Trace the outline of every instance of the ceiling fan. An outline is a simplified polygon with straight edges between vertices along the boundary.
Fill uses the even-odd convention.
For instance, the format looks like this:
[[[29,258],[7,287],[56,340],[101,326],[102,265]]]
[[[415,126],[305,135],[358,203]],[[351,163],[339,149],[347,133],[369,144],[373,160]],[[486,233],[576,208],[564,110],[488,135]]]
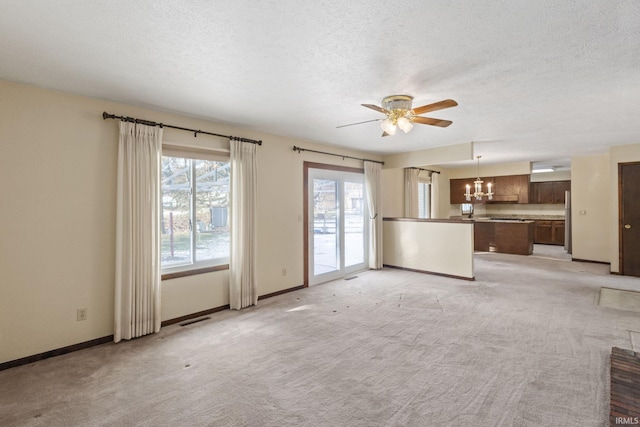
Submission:
[[[413,97],[408,95],[393,95],[383,98],[381,107],[373,104],[360,104],[363,106],[385,114],[386,118],[375,119],[366,121],[337,126],[339,128],[377,121],[382,121],[381,125],[383,131],[382,137],[390,135],[394,135],[398,127],[406,133],[410,131],[413,127],[413,123],[424,124],[441,127],[446,127],[453,123],[451,121],[419,116],[421,114],[442,109],[454,107],[458,105],[456,101],[449,99],[415,108],[412,108],[412,103]]]

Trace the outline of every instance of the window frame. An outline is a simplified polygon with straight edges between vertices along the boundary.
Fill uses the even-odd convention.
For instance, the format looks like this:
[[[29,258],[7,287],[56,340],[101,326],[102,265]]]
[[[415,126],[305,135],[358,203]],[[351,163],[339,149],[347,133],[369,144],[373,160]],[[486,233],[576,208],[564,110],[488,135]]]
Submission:
[[[190,197],[189,201],[190,213],[189,217],[190,225],[190,259],[188,263],[163,267],[161,258],[160,262],[161,280],[166,280],[193,275],[229,269],[229,256],[198,261],[196,248],[197,240],[197,186],[196,161],[215,161],[219,162],[230,163],[229,153],[225,152],[221,153],[202,149],[195,149],[163,144],[161,157],[172,157],[190,160]],[[161,183],[161,194],[164,194]],[[159,203],[163,203],[162,195]]]
[[[419,207],[418,211],[422,210],[424,212],[424,216],[417,215],[420,218],[427,219],[431,219],[431,184],[430,179],[426,179],[419,176],[418,184],[417,188],[418,194],[418,199]],[[423,203],[420,205],[421,186],[423,188],[422,195],[422,199]]]

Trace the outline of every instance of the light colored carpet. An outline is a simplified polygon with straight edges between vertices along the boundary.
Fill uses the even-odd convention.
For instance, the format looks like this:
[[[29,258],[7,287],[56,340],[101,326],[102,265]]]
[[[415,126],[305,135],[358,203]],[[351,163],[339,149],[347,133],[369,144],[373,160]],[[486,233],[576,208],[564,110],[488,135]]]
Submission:
[[[538,244],[534,244],[534,247],[532,256],[537,257],[548,258],[561,260],[572,261],[572,255],[567,253],[563,246],[556,245]]]
[[[502,254],[476,255],[476,282],[471,282],[390,269],[362,273],[354,280],[340,280],[261,301],[259,306],[239,312],[226,311],[211,315],[211,319],[185,327],[169,326],[158,334],[119,344],[108,344],[0,372],[0,426],[463,426],[606,426],[609,412],[608,389],[609,354],[612,347],[630,348],[630,331],[640,331],[640,317],[636,313],[597,306],[600,287],[640,289],[640,279],[608,275],[608,266]]]

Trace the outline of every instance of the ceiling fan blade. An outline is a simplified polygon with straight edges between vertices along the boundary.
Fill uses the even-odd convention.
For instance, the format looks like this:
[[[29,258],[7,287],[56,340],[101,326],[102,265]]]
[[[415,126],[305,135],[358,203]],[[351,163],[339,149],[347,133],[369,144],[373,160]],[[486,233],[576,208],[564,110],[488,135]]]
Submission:
[[[374,110],[380,112],[384,114],[388,114],[389,113],[387,110],[376,105],[370,104],[360,104],[363,106]]]
[[[426,117],[415,116],[410,120],[413,122],[423,124],[431,125],[441,127],[446,127],[452,124],[452,121],[432,118]]]
[[[384,120],[382,119],[374,119],[370,120],[354,123],[343,125],[338,126],[335,128],[341,128],[356,125],[372,122]]]
[[[381,136],[384,137],[391,135],[389,134],[388,134],[385,130]]]
[[[449,99],[434,103],[415,108],[413,110],[416,115],[422,114],[428,112],[434,111],[442,109],[454,107],[458,105],[456,101]]]

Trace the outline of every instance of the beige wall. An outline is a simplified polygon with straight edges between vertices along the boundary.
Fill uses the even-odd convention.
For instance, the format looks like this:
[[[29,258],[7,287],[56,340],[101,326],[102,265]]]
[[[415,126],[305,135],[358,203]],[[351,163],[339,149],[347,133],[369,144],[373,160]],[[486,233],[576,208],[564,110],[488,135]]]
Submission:
[[[303,284],[303,161],[310,161],[362,168],[362,162],[317,154],[292,152],[292,145],[381,160],[379,156],[285,138],[178,115],[0,81],[0,181],[3,187],[0,208],[0,363],[113,334],[116,177],[118,123],[113,120],[102,121],[102,111],[220,133],[264,140],[264,145],[258,149],[258,291],[263,295]],[[163,304],[162,319],[166,320],[228,304],[228,272],[222,271],[166,281],[162,285]],[[221,149],[228,148],[228,140],[202,135],[195,138],[189,133],[165,128],[165,140],[178,145],[205,146]],[[88,308],[88,320],[76,322],[76,309]]]
[[[610,262],[610,233],[611,213],[609,205],[610,183],[611,176],[610,171],[610,154],[602,154],[593,156],[572,158],[571,179],[572,183],[571,194],[572,216],[572,257],[576,259],[605,262]]]
[[[619,259],[619,244],[618,223],[619,219],[618,202],[618,163],[635,162],[640,161],[640,144],[626,145],[611,147],[610,152],[610,185],[609,190],[611,195],[610,212],[610,240],[611,244],[610,248],[611,272],[620,272]]]
[[[473,263],[474,241],[474,227],[472,222],[447,223],[420,220],[416,221],[383,221],[383,263],[387,265],[461,277],[470,279],[474,277]]]
[[[423,167],[426,165],[436,165],[460,161],[464,161],[473,159],[473,142],[468,142],[454,145],[430,148],[428,149],[410,152],[386,155],[383,159],[385,163],[383,168],[388,169],[412,167]],[[440,168],[432,168],[438,170]]]
[[[560,171],[540,173],[531,174],[530,182],[562,181],[567,180],[571,180],[571,176],[572,174],[570,169],[565,171]]]
[[[485,177],[516,175],[521,175],[530,174],[531,169],[530,162],[516,162],[493,164],[483,164],[481,159],[479,170],[480,176]],[[478,165],[452,168],[447,168],[449,177],[450,179],[469,178],[474,178],[478,176]]]

